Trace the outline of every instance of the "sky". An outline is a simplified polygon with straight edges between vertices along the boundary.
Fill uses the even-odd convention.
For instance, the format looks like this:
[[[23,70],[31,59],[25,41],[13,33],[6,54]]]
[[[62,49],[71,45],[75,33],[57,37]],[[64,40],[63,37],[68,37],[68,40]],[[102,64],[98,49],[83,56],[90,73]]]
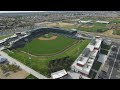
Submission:
[[[17,13],[30,12],[47,12],[45,11],[0,11],[0,13]]]

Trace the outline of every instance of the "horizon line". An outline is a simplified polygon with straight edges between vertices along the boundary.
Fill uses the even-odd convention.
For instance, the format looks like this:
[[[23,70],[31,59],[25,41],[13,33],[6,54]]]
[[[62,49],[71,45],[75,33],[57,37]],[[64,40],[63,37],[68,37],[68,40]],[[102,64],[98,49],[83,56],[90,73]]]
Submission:
[[[27,13],[38,12],[48,12],[46,11],[0,11],[0,13],[26,13],[29,12]]]

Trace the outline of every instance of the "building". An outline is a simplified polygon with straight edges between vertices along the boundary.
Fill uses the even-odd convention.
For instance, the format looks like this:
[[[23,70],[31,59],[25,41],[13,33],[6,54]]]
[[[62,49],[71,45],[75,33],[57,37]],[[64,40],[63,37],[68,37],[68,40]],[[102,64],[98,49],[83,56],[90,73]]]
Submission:
[[[65,70],[64,68],[63,70],[62,70],[52,73],[51,74],[52,79],[61,79],[68,75],[68,74]]]
[[[96,21],[97,23],[108,24],[110,23],[107,21]]]
[[[97,61],[102,63],[106,63],[105,62],[107,59],[107,55],[103,54],[99,54],[98,60]]]
[[[91,20],[84,21],[82,20],[78,22],[83,23],[92,23]]]
[[[77,72],[84,76],[88,77],[89,74],[94,62],[98,57],[101,46],[102,38],[100,38],[96,37],[96,38],[92,40],[84,50],[78,57],[72,65],[71,68],[74,72]]]
[[[112,43],[112,41],[107,39],[104,39],[103,42],[103,44],[107,45],[111,45]]]

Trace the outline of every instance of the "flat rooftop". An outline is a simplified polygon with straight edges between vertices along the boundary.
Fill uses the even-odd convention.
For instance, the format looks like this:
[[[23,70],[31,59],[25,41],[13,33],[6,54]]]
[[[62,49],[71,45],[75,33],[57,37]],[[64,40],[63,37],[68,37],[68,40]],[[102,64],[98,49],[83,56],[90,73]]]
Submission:
[[[101,38],[97,38],[95,41],[96,43],[95,44],[95,48],[100,48],[102,41],[102,39]]]
[[[95,43],[96,44],[89,43],[85,49],[84,50],[75,61],[72,65],[71,67],[73,71],[74,70],[78,72],[79,71],[87,75],[89,75],[89,73],[92,67],[96,57],[98,53],[100,47],[101,45],[102,39],[100,38],[96,38],[94,39]],[[98,49],[96,49],[97,47]],[[78,65],[79,64],[81,65]]]
[[[67,73],[65,70],[66,69],[64,69],[53,73],[51,73],[51,77],[54,79],[57,79],[62,77],[68,74]]]
[[[81,20],[78,22],[84,23],[88,23],[92,21],[93,20],[85,20],[87,21],[83,20]]]
[[[85,65],[88,60],[88,58],[86,57],[80,57],[79,59],[78,57],[78,60],[77,64],[84,65]]]
[[[107,60],[107,55],[101,54],[100,53],[97,61],[102,63]]]
[[[99,23],[104,23],[108,24],[110,22],[106,21],[95,21]]]

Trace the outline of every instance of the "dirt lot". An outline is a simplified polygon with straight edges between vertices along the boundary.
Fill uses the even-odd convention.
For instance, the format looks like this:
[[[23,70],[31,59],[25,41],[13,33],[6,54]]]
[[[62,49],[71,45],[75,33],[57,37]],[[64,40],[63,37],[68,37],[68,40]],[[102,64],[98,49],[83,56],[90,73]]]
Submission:
[[[75,25],[71,23],[68,23],[58,22],[56,23],[50,23],[46,25],[49,27],[65,27],[63,28],[68,27],[66,28],[70,27],[74,27]]]
[[[4,73],[3,75],[1,68],[0,71],[0,79],[24,79],[30,74],[26,72],[27,71],[21,70],[15,73],[11,72],[10,71],[8,76],[7,77]]]
[[[103,34],[108,35],[114,35],[112,34],[113,32],[112,28],[111,30],[109,30],[103,33]]]
[[[105,32],[101,33],[96,33],[96,35],[101,35],[108,36],[114,38],[120,38],[120,35],[115,35],[113,34],[113,30],[112,29]]]

